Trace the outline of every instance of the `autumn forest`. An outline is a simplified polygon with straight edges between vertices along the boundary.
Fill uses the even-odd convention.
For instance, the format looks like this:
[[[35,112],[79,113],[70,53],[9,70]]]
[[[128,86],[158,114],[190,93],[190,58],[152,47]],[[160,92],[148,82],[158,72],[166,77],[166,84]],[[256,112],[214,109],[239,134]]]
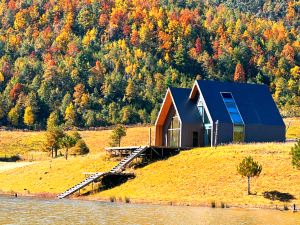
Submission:
[[[86,127],[103,126],[120,123],[129,124],[154,122],[166,90],[168,86],[190,87],[195,79],[204,79],[267,84],[283,116],[299,116],[300,107],[300,1],[285,0],[225,1],[186,0],[45,0],[0,0],[0,126],[34,129],[45,129],[48,123],[67,126]]]

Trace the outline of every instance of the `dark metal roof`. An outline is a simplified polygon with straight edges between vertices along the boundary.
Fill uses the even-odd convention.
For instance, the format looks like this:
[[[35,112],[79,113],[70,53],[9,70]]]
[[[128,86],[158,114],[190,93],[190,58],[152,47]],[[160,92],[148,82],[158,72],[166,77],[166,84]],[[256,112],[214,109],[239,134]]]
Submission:
[[[191,90],[190,88],[179,88],[169,87],[170,91],[174,101],[175,107],[176,108],[182,123],[197,123],[201,122],[201,118],[197,108],[197,105],[195,101],[189,99],[189,97]]]
[[[281,126],[285,126],[281,116],[275,103],[266,85],[250,84],[243,83],[225,82],[210,81],[202,80],[197,82],[198,86],[203,96],[208,109],[213,121],[219,120],[221,122],[225,122],[232,123],[220,93],[223,92],[231,92],[233,97],[234,98],[243,120],[245,124],[260,124]]]

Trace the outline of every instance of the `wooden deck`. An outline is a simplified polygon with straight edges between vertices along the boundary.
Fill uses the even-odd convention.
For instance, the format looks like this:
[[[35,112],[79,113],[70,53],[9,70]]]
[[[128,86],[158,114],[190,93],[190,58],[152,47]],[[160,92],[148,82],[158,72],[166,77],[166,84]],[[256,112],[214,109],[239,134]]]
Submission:
[[[150,159],[159,158],[163,158],[171,156],[177,154],[181,151],[184,150],[189,150],[186,148],[175,147],[159,146],[141,146],[142,147],[147,149],[140,156],[140,157]],[[119,157],[124,157],[131,154],[134,150],[140,147],[140,146],[123,146],[125,147],[109,147],[105,148],[106,151],[109,155]]]

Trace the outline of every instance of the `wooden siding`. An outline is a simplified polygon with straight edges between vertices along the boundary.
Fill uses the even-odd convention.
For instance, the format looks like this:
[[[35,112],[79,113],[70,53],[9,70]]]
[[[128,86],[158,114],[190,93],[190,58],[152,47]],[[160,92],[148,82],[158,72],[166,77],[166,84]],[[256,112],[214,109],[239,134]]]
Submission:
[[[162,146],[163,144],[163,127],[168,114],[170,108],[172,104],[172,99],[170,90],[168,90],[165,98],[163,103],[155,125],[155,145],[158,146]]]

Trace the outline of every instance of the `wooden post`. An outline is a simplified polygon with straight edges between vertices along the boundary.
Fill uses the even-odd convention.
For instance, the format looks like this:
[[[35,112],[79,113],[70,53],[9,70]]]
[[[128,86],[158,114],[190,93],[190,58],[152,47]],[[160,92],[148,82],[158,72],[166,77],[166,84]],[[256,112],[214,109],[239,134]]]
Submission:
[[[218,131],[218,127],[219,121],[217,120],[215,124],[216,128],[215,126],[215,139],[214,146],[217,147]]]
[[[152,140],[151,133],[151,126],[149,129],[149,147],[151,147],[151,138]]]

